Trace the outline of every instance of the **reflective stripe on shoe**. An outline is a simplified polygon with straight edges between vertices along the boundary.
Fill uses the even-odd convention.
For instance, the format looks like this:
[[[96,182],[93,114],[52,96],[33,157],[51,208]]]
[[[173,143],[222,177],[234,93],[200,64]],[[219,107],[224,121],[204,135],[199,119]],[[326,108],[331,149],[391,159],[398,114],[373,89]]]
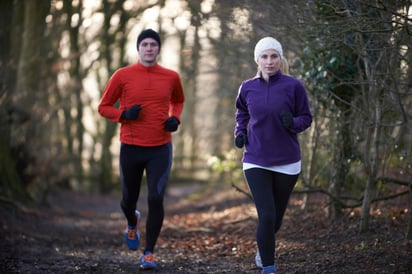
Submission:
[[[141,215],[139,211],[137,210],[135,210],[135,214],[137,221],[136,225],[138,228],[140,221]]]
[[[255,263],[258,268],[262,269],[263,267],[259,251],[257,251],[255,257]]]

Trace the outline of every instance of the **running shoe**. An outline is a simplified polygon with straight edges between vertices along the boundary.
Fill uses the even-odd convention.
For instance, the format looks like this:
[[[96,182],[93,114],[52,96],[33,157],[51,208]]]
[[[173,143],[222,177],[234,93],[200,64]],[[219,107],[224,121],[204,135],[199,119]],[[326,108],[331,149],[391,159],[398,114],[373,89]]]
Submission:
[[[262,268],[262,274],[276,274],[276,266],[274,265],[270,265],[272,266],[266,266]]]
[[[256,252],[255,259],[255,263],[258,268],[262,269],[263,267],[260,255],[259,250]]]
[[[153,253],[148,251],[146,251],[144,255],[140,258],[140,268],[143,269],[147,270],[148,269],[154,269],[158,266],[157,265],[155,261],[155,257]]]
[[[126,229],[125,235],[125,239],[128,246],[131,250],[137,250],[138,247],[140,243],[140,237],[138,229],[138,227],[140,220],[140,213],[137,209],[135,212],[135,213],[137,220],[137,222],[135,226],[132,226],[128,225]]]

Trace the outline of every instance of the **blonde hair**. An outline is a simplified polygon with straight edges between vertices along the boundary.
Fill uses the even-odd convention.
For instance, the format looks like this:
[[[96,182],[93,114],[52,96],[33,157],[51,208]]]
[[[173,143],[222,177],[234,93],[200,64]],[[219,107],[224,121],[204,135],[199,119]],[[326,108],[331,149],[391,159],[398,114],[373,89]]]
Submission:
[[[280,70],[282,74],[289,74],[289,66],[288,62],[285,57],[282,57],[281,60],[280,66]]]

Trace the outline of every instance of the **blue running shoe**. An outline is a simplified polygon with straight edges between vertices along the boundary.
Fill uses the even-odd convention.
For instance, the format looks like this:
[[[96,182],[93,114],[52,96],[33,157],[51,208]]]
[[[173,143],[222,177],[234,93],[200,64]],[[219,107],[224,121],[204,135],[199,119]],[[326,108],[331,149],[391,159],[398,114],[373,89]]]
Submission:
[[[272,266],[266,266],[262,268],[262,274],[276,274],[276,266],[274,265],[270,265]]]
[[[138,229],[138,227],[140,220],[140,212],[136,210],[135,213],[135,214],[137,218],[137,222],[135,226],[127,226],[125,234],[125,239],[128,246],[131,250],[137,250],[138,247],[140,243],[140,237]]]
[[[153,269],[157,268],[157,265],[155,261],[155,257],[153,253],[149,251],[146,251],[144,255],[140,258],[140,268],[145,270],[149,269]]]

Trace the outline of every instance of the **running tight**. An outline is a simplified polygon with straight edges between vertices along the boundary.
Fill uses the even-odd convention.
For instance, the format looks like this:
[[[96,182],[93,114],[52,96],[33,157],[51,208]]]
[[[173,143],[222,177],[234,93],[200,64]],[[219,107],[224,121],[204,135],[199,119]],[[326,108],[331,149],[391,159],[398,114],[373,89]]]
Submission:
[[[274,265],[275,243],[275,234],[280,229],[285,211],[291,194],[299,176],[299,174],[295,175],[289,175],[268,170],[259,168],[252,168],[244,171],[245,176],[254,200],[256,206],[258,217],[258,223],[256,235],[257,243],[263,266]]]
[[[132,226],[136,225],[137,220],[135,215],[136,205],[139,198],[142,179],[145,170],[146,174],[148,189],[148,213],[146,225],[146,246],[144,251],[149,251],[154,252],[154,248],[162,227],[164,216],[164,208],[163,203],[165,190],[170,172],[172,160],[172,144],[170,143],[161,146],[153,147],[145,147],[123,144],[122,142],[120,150],[120,175],[122,186],[122,194],[121,207],[129,225]]]

